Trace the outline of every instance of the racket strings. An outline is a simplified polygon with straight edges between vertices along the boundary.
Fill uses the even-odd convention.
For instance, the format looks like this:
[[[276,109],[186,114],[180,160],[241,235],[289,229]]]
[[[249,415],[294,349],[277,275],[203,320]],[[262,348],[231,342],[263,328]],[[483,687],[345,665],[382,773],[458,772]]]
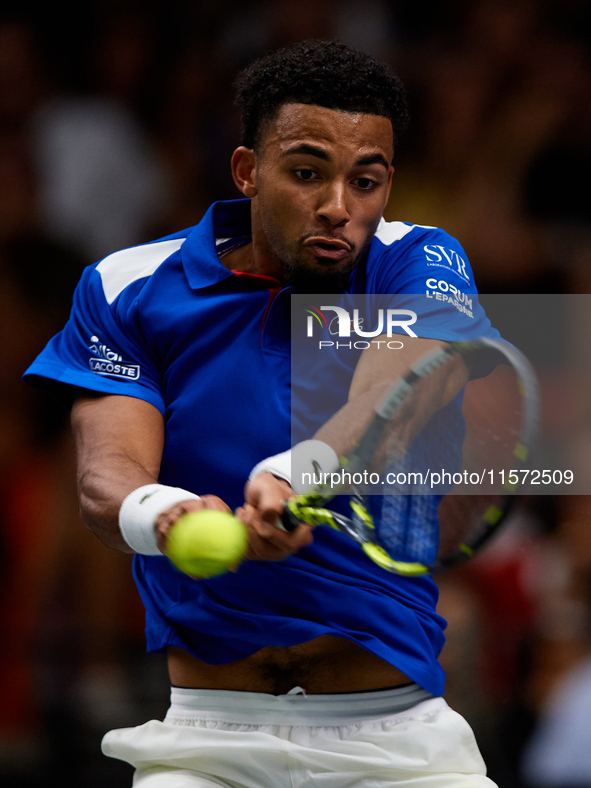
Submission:
[[[536,431],[539,407],[536,376],[526,359],[505,343],[488,340],[481,342],[461,343],[425,356],[388,393],[375,409],[375,414],[366,431],[341,462],[341,470],[373,476],[362,484],[343,485],[338,489],[319,488],[288,503],[289,510],[299,522],[328,525],[343,532],[359,543],[367,556],[382,568],[407,576],[424,575],[437,568],[464,561],[492,537],[509,512],[520,484],[507,484],[509,471],[526,466]],[[409,414],[420,405],[421,395],[438,378],[431,374],[461,353],[475,374],[463,393],[434,414],[418,435],[408,441],[402,427]],[[324,506],[336,494],[353,492],[350,517],[343,517]]]

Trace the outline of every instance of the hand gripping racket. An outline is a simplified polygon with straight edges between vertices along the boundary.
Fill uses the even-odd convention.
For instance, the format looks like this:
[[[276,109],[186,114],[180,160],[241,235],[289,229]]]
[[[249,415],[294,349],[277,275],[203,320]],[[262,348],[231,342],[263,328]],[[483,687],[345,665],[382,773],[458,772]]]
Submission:
[[[496,533],[508,514],[520,490],[538,428],[539,396],[535,372],[523,354],[503,340],[484,338],[476,341],[451,343],[422,357],[393,385],[377,406],[365,433],[341,459],[338,473],[342,483],[316,477],[318,482],[311,492],[288,499],[281,522],[290,532],[300,523],[331,526],[357,542],[368,557],[385,570],[414,577],[466,561]],[[459,356],[464,359],[474,379],[469,382],[457,401],[435,414],[405,452],[393,437],[393,426],[422,386],[429,385],[430,375]],[[349,494],[349,517],[325,507],[328,502],[341,493]]]

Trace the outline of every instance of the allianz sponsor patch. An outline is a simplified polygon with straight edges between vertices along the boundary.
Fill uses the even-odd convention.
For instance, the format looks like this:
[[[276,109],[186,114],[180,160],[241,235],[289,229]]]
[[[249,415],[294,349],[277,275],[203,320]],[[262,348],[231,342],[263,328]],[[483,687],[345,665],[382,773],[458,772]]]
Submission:
[[[140,376],[140,365],[129,363],[123,361],[122,356],[117,353],[101,342],[97,336],[93,335],[91,338],[89,348],[96,356],[89,359],[89,365],[92,372],[101,375],[116,377],[129,380],[137,380]]]
[[[430,278],[426,280],[426,297],[451,303],[461,312],[471,318],[474,318],[473,309],[472,298],[461,291],[453,285],[444,280],[438,280],[434,278]]]

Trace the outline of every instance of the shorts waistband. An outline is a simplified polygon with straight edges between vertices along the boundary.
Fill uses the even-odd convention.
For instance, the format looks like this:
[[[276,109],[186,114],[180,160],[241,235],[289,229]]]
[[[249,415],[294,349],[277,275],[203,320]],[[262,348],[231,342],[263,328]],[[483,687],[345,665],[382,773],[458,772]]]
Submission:
[[[188,722],[198,719],[259,725],[327,725],[381,718],[404,712],[422,702],[433,699],[432,695],[414,683],[393,689],[358,693],[307,695],[301,687],[294,687],[288,694],[277,696],[269,694],[232,691],[171,688],[171,706],[166,716],[168,722],[175,720]]]

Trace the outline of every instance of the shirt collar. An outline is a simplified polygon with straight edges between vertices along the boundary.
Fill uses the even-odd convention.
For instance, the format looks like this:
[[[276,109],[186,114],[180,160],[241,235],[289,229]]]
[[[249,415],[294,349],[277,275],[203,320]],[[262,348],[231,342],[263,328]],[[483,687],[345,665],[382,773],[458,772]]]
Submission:
[[[197,225],[193,228],[180,248],[182,263],[191,289],[201,289],[217,284],[235,275],[221,262],[216,249],[216,238],[251,235],[251,199],[240,199],[235,200],[214,202]],[[358,264],[352,272],[348,292],[365,267],[365,259],[362,266]]]
[[[249,235],[251,231],[250,198],[230,201],[220,201],[212,204],[200,222],[191,231],[181,247],[181,257],[188,283],[192,289],[201,289],[218,283],[234,275],[221,261],[217,254],[215,241],[216,237],[228,237]]]

